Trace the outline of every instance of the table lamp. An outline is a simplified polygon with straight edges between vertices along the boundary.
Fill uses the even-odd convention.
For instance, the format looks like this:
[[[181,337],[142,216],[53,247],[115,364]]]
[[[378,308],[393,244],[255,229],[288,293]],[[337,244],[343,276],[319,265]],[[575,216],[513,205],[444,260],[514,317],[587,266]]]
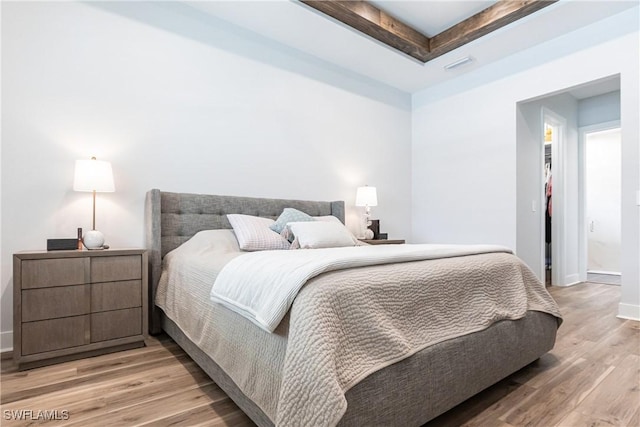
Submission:
[[[370,217],[370,208],[373,206],[377,206],[377,196],[376,187],[365,186],[357,188],[356,201],[356,206],[361,207],[365,207],[365,215],[364,213],[365,227],[364,236],[367,240],[373,238],[373,231],[368,228],[371,224]]]
[[[86,232],[83,238],[83,243],[86,248],[91,250],[102,249],[104,244],[104,238],[103,234],[95,229],[96,195],[97,192],[114,192],[115,190],[112,169],[110,162],[104,161],[99,161],[94,156],[89,160],[76,160],[75,166],[74,185],[73,187],[75,191],[93,192],[93,206],[92,229]]]

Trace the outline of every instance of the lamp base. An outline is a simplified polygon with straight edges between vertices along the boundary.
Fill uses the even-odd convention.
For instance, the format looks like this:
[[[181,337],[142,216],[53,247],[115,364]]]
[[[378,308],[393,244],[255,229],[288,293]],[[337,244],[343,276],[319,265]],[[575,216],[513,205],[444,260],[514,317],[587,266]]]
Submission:
[[[380,237],[380,232],[379,234],[380,226],[380,221],[376,219],[370,221],[368,225],[368,230],[372,231],[373,237],[371,238],[375,239],[379,239]]]
[[[92,230],[86,232],[83,237],[83,243],[86,248],[90,250],[99,250],[104,248],[104,237],[102,233],[96,230]]]

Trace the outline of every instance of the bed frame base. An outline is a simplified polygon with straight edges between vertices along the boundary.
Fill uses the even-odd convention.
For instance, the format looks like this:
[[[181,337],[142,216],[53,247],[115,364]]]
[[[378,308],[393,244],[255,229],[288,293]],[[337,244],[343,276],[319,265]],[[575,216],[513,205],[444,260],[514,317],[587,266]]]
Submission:
[[[338,425],[343,427],[370,425],[401,426],[418,426],[440,415],[481,391],[531,363],[554,347],[557,325],[557,319],[545,313],[530,311],[525,318],[515,321],[501,321],[482,331],[440,343],[425,349],[406,359],[370,375],[346,393],[348,409]],[[259,426],[273,426],[274,424],[259,407],[244,395],[226,373],[185,335],[176,324],[162,314],[162,328],[227,394]]]
[[[216,363],[190,340],[179,327],[158,308],[161,313],[162,323],[162,328],[215,382],[254,422],[260,426],[273,426],[274,424],[254,402],[247,398],[220,366]]]

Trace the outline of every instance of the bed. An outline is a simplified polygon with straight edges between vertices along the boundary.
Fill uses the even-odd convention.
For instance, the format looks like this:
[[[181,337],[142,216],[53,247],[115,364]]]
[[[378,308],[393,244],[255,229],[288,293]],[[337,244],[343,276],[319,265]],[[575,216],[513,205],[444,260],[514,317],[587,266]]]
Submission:
[[[554,347],[557,328],[561,321],[557,307],[544,288],[528,269],[522,267],[522,274],[534,289],[525,291],[531,301],[516,318],[499,318],[488,325],[458,336],[443,336],[423,348],[419,347],[372,369],[358,367],[335,401],[315,403],[316,391],[324,380],[306,379],[305,389],[295,389],[297,378],[312,375],[323,376],[333,369],[334,361],[315,356],[319,362],[313,362],[315,338],[306,343],[300,338],[304,322],[314,325],[313,320],[297,320],[313,309],[311,296],[318,288],[331,286],[345,275],[353,282],[343,286],[346,293],[365,277],[398,277],[398,283],[404,280],[398,271],[445,265],[451,270],[442,276],[449,280],[469,265],[486,263],[493,256],[512,263],[510,254],[483,254],[367,267],[373,271],[355,267],[345,273],[333,271],[319,275],[305,286],[278,327],[272,333],[264,331],[247,319],[207,298],[207,289],[190,285],[187,274],[181,276],[184,283],[169,288],[167,267],[178,261],[184,248],[208,242],[211,235],[235,245],[227,214],[240,214],[276,219],[285,208],[294,208],[315,217],[330,216],[344,222],[344,203],[256,198],[164,192],[155,189],[148,192],[145,207],[146,238],[150,264],[150,333],[155,334],[164,331],[177,342],[256,424],[262,426],[283,425],[329,425],[352,426],[372,425],[403,426],[421,425],[532,362]],[[464,304],[431,315],[441,318],[444,311],[463,318]],[[486,295],[479,284],[488,273],[472,273],[463,278],[478,276],[478,285],[464,285]],[[296,418],[302,407],[316,405],[320,407],[301,418]],[[345,322],[336,329],[343,331],[354,327]],[[335,329],[335,323],[320,319],[320,324],[327,323]],[[447,289],[439,291],[445,294],[461,290]],[[205,322],[209,310],[216,312]],[[467,298],[463,295],[449,304]],[[417,320],[421,314],[411,310]]]

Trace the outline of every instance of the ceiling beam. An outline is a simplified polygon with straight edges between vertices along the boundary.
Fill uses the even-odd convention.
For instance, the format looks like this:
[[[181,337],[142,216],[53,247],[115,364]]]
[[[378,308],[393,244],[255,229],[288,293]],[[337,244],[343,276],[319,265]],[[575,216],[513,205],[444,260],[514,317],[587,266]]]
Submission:
[[[322,0],[299,0],[303,3],[365,34],[424,63],[518,20],[554,3],[559,0],[501,0],[484,10],[466,19],[444,31],[430,38],[411,27],[392,17],[385,12],[366,1]]]
[[[430,54],[434,58],[457,48],[518,20],[535,12],[556,2],[558,0],[501,0],[486,9],[455,25],[431,38],[431,47]]]
[[[366,1],[315,0],[300,0],[305,4],[383,43],[408,55],[425,62],[429,54],[429,39],[418,31],[396,19]]]

